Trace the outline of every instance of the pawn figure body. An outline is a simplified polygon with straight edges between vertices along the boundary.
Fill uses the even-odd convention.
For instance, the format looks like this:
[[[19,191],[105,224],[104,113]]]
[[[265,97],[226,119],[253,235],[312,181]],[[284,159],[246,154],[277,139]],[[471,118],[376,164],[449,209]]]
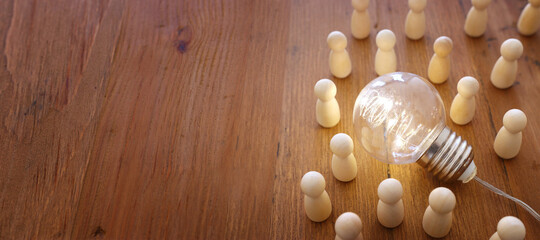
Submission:
[[[449,55],[452,50],[453,44],[452,40],[445,36],[443,36],[438,38],[435,42],[433,47],[434,53],[430,61],[428,68],[428,77],[431,82],[438,84],[444,83],[448,79],[450,70],[450,59]]]
[[[515,157],[519,153],[522,141],[522,131],[525,127],[527,122],[527,118],[525,114],[520,110],[516,109],[511,109],[504,114],[503,121],[503,127],[499,131],[496,136],[494,143],[494,150],[498,156],[504,159],[510,159]]]
[[[523,10],[519,18],[517,25],[519,33],[523,35],[528,36],[533,35],[540,27],[540,0],[529,0],[529,2]]]
[[[367,9],[369,5],[369,0],[352,0],[352,5],[354,9],[352,14],[351,21],[351,31],[353,36],[357,39],[364,39],[368,37],[370,32],[370,22],[369,13]]]
[[[314,88],[315,94],[318,98],[316,105],[316,117],[317,121],[322,127],[329,128],[333,127],[339,123],[340,119],[340,109],[337,101],[335,98],[336,92],[337,94],[337,89],[335,85],[331,80],[327,79],[320,79],[316,84]]]
[[[407,37],[413,40],[417,40],[423,37],[425,32],[425,27],[426,23],[424,11],[428,0],[409,0],[408,3],[410,10],[407,15],[405,23],[405,32]]]
[[[379,32],[376,37],[376,44],[378,48],[375,58],[375,70],[378,75],[383,75],[389,73],[395,72],[397,67],[397,58],[394,49],[395,44],[396,40],[394,33],[390,30],[384,29]]]
[[[325,181],[323,176],[319,173],[315,171],[310,171],[304,175],[301,181],[301,188],[303,193],[305,194],[304,199],[304,205],[306,214],[312,221],[317,222],[321,222],[325,220],[330,216],[332,209],[331,202],[327,192],[325,190]]]
[[[460,125],[464,125],[468,123],[473,119],[475,112],[475,96],[479,89],[479,85],[478,81],[474,78],[469,76],[465,76],[458,82],[457,89],[458,93],[455,97],[451,105],[450,112],[450,116],[453,122]]]
[[[346,49],[347,45],[347,40],[346,36],[342,33],[338,31],[334,31],[329,34],[327,40],[328,45],[331,50],[329,57],[329,64],[330,70],[333,75],[338,78],[345,78],[350,74],[352,70],[352,66],[349,54]]]
[[[357,165],[356,160],[353,154],[353,141],[351,137],[343,133],[339,133],[332,138],[330,143],[330,147],[333,153],[332,162],[332,170],[334,177],[340,181],[347,182],[353,180],[357,175]]]
[[[335,240],[363,240],[362,230],[363,226],[360,218],[357,214],[350,212],[345,212],[338,217],[335,224],[335,229],[336,235]]]
[[[506,216],[501,219],[498,223],[497,227],[497,231],[493,234],[489,240],[523,240],[526,234],[526,230],[524,225],[522,221],[515,217],[511,216]]]
[[[502,43],[500,48],[501,56],[497,61],[494,66],[491,73],[491,81],[494,86],[501,89],[505,89],[510,87],[515,83],[518,67],[517,59],[522,55],[523,51],[523,47],[520,41],[516,39],[509,39]]]
[[[447,235],[451,229],[452,221],[452,212],[456,204],[455,196],[452,191],[444,187],[440,187],[435,189],[430,193],[429,198],[429,205],[426,210],[424,214],[422,223],[424,231],[430,236],[436,238],[441,238]]]
[[[488,20],[488,16],[487,9],[491,1],[492,0],[472,0],[472,6],[467,15],[465,23],[464,29],[467,35],[471,37],[480,37],[485,33],[487,25]]]
[[[394,228],[398,226],[402,223],[404,216],[404,208],[402,199],[403,191],[401,183],[397,180],[392,178],[388,178],[380,183],[378,190],[379,201],[377,207],[377,216],[380,223],[384,226],[388,228]]]

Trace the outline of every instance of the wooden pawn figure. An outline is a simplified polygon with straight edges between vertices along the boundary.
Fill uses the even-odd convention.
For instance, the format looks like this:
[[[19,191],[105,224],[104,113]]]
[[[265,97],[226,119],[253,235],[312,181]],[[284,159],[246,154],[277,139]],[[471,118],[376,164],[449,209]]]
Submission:
[[[352,71],[352,67],[351,60],[349,54],[346,49],[347,45],[347,40],[346,36],[342,33],[338,31],[334,31],[329,34],[327,39],[327,43],[330,49],[331,49],[329,57],[329,62],[330,70],[333,75],[338,78],[344,78],[348,76]]]
[[[529,0],[529,2],[523,10],[519,18],[517,25],[519,33],[523,35],[528,36],[533,35],[540,27],[540,0]]]
[[[353,154],[353,150],[354,146],[353,141],[351,137],[344,133],[339,133],[334,135],[330,142],[330,148],[333,153],[332,162],[332,170],[334,177],[340,181],[347,182],[353,180],[357,175],[357,163],[355,158]]]
[[[401,184],[397,179],[389,178],[382,181],[379,185],[378,189],[378,193],[379,201],[377,207],[377,216],[380,223],[384,226],[388,228],[394,228],[398,226],[402,223],[404,216],[404,208],[402,198],[403,193],[403,189]]]
[[[345,212],[338,217],[335,223],[335,229],[336,235],[335,240],[363,240],[362,230],[363,226],[360,218],[357,214],[350,212]]]
[[[487,25],[488,17],[487,8],[492,0],[472,0],[472,6],[467,15],[465,23],[464,30],[468,36],[473,37],[480,37],[485,33]]]
[[[431,192],[429,196],[429,205],[426,210],[424,214],[422,223],[424,231],[430,236],[436,238],[441,238],[447,235],[451,229],[452,221],[452,212],[456,204],[456,200],[455,196],[452,191],[447,188],[442,187],[438,187]]]
[[[321,222],[325,220],[330,216],[332,209],[331,202],[328,194],[325,190],[325,180],[323,176],[318,172],[314,171],[310,171],[304,175],[301,181],[301,188],[303,193],[305,194],[304,199],[304,206],[306,214],[312,221],[317,222]]]
[[[375,69],[376,73],[380,76],[385,74],[395,72],[397,67],[397,58],[394,49],[396,39],[394,34],[391,30],[385,29],[379,32],[376,37],[376,44],[378,48],[375,57]]]
[[[371,26],[370,20],[369,13],[367,9],[369,5],[369,0],[352,0],[352,5],[354,9],[352,14],[351,21],[351,31],[354,38],[359,39],[364,39],[368,37],[370,32],[370,24]]]
[[[518,64],[517,59],[522,56],[523,50],[523,45],[519,40],[511,38],[504,41],[500,48],[501,57],[497,61],[494,66],[492,70],[490,78],[493,85],[498,88],[503,89],[508,88],[512,86],[516,79],[517,72],[518,68]]]
[[[449,55],[451,52],[453,47],[453,43],[451,39],[445,36],[440,36],[442,37],[437,38],[435,42],[433,47],[434,53],[430,61],[428,68],[428,77],[430,81],[436,84],[440,84],[445,82],[448,79],[450,70],[450,59]]]
[[[458,93],[453,100],[450,110],[450,117],[454,123],[460,125],[464,125],[468,123],[473,119],[475,112],[475,96],[479,89],[479,83],[475,78],[468,76],[461,78],[457,85],[457,89]]]
[[[521,240],[525,238],[526,232],[525,226],[521,220],[515,217],[511,216],[506,216],[499,221],[497,225],[497,231],[491,236],[489,240]]]
[[[316,105],[316,117],[317,121],[322,127],[329,128],[333,127],[339,123],[340,119],[340,109],[337,101],[335,98],[337,91],[336,85],[332,81],[328,79],[320,79],[316,84],[314,88],[314,92],[318,99]]]
[[[525,127],[527,123],[527,117],[521,110],[517,109],[511,109],[504,114],[503,121],[503,125],[497,134],[494,143],[494,150],[498,156],[504,159],[510,159],[515,157],[519,153],[522,141],[522,131]]]
[[[407,15],[405,22],[405,31],[406,35],[409,39],[416,40],[420,39],[424,36],[426,23],[424,11],[428,0],[409,0],[408,3],[410,10]]]

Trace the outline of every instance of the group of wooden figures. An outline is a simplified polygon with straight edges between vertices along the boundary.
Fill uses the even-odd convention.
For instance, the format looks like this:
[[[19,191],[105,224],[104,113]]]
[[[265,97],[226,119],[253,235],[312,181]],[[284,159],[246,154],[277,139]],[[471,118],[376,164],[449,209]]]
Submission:
[[[487,9],[492,0],[471,0],[472,5],[466,17],[464,28],[465,33],[471,37],[480,37],[485,33],[488,22],[488,14]],[[409,39],[416,40],[420,39],[424,36],[426,23],[424,11],[427,4],[427,0],[409,0],[408,5],[410,9],[405,20],[405,31],[406,35]],[[352,0],[353,12],[351,19],[351,31],[353,36],[358,39],[363,39],[369,36],[371,23],[368,8],[370,0]],[[530,36],[537,32],[540,27],[540,0],[529,0],[529,2],[522,11],[517,23],[517,28],[520,34],[526,36]]]
[[[449,233],[452,223],[452,212],[456,204],[456,198],[452,191],[442,186],[433,190],[429,196],[429,204],[424,213],[422,224],[424,231],[429,235],[436,238],[444,237]],[[322,174],[311,170],[302,177],[300,186],[304,195],[304,206],[307,217],[315,222],[322,222],[330,217],[332,210],[332,205],[328,194],[325,189],[326,182]],[[404,219],[403,190],[401,183],[393,178],[387,178],[380,183],[377,191],[379,199],[376,212],[378,220],[382,225],[388,228],[394,228],[400,225]],[[337,180],[344,182],[351,182],[357,175],[357,162],[353,154],[354,144],[351,137],[343,133],[338,133],[330,140],[330,148],[333,153],[331,166],[333,175]],[[349,211],[340,215],[335,223],[336,239],[349,240],[362,239],[362,223],[360,217],[356,214]],[[523,239],[525,235],[525,227],[519,219],[511,216],[507,216],[501,219],[497,227],[497,230],[489,240],[506,239]]]
[[[440,187],[433,190],[429,196],[429,204],[423,216],[423,229],[428,235],[438,238],[446,236],[450,231],[452,220],[452,211],[456,204],[456,198],[450,189]],[[301,181],[301,189],[305,195],[304,204],[307,216],[313,221],[318,222],[325,221],[330,215],[332,208],[329,195],[325,190],[325,178],[317,171],[310,171],[304,175]],[[397,179],[390,178],[381,182],[378,188],[379,201],[377,208],[377,216],[380,223],[387,228],[394,228],[402,223],[404,216],[404,208],[402,200],[403,190],[401,183]],[[519,152],[522,139],[522,131],[526,126],[527,118],[521,110],[511,109],[503,116],[503,124],[494,141],[495,152],[502,158],[507,159],[515,157]],[[511,87],[515,82],[517,74],[517,61],[523,52],[523,45],[519,40],[511,38],[503,42],[500,49],[501,56],[494,65],[490,78],[492,84],[497,88],[504,89]],[[333,153],[332,162],[332,173],[338,181],[349,182],[357,176],[357,164],[353,152],[353,141],[347,134],[339,133],[331,139],[330,148]],[[315,84],[314,91],[318,99],[316,106],[316,120],[322,127],[329,128],[336,126],[340,120],[340,109],[336,98],[337,86],[330,79],[321,79]],[[450,117],[455,124],[463,125],[472,121],[475,111],[475,98],[480,86],[475,77],[465,76],[457,84],[457,93],[450,107]],[[345,78],[352,73],[352,63],[347,49],[347,38],[342,32],[334,31],[329,34],[327,41],[330,50],[329,65],[331,74],[337,78]],[[449,37],[441,36],[434,43],[434,53],[428,65],[428,79],[435,84],[442,84],[448,79],[450,71],[450,54],[454,45]],[[397,59],[394,49],[396,38],[392,31],[385,29],[378,32],[376,39],[377,51],[375,57],[375,71],[379,76],[397,71]],[[472,7],[467,15],[464,28],[466,34],[472,37],[478,37],[484,34],[487,24],[487,8],[491,0],[472,0]],[[425,14],[426,0],[409,0],[410,9],[405,22],[405,33],[408,38],[414,40],[422,38],[425,32]],[[370,35],[370,22],[368,10],[369,0],[351,0],[354,8],[351,21],[352,36],[362,40]],[[362,239],[362,221],[356,213],[347,212],[340,215],[335,222],[336,239]],[[529,4],[523,10],[517,24],[518,31],[523,35],[532,35],[540,28],[540,0],[529,0]],[[508,216],[501,219],[497,226],[497,230],[490,239],[523,239],[525,235],[525,227],[519,219]]]

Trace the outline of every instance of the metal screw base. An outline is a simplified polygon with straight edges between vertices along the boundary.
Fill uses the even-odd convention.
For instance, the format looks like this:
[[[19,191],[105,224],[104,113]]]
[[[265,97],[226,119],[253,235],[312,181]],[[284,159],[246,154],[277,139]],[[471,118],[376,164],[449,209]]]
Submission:
[[[464,140],[454,132],[447,127],[445,127],[433,143],[417,162],[439,179],[443,181],[453,181],[458,180],[465,183],[476,177],[476,167],[473,160],[474,156],[473,155],[472,147]]]

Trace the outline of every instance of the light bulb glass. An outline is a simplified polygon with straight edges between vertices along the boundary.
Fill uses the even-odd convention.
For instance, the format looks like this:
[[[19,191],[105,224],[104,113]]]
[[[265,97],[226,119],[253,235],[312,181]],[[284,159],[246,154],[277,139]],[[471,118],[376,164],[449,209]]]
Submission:
[[[354,107],[353,120],[356,136],[365,150],[379,161],[394,164],[404,164],[416,162],[427,150],[445,127],[445,112],[444,105],[436,89],[425,79],[415,74],[403,72],[395,72],[380,76],[367,84],[357,97]]]

